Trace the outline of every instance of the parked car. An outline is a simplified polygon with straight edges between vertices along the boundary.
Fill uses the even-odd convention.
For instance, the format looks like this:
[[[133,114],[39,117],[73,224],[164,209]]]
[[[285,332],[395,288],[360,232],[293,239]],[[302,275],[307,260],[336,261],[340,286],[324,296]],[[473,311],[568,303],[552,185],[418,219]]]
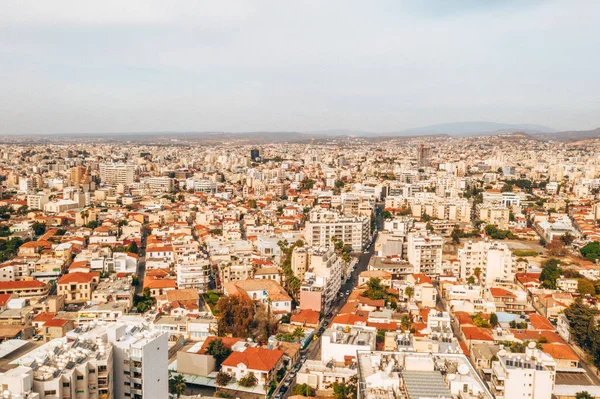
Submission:
[[[306,355],[302,355],[300,359],[300,360],[303,364],[307,359],[307,356]]]

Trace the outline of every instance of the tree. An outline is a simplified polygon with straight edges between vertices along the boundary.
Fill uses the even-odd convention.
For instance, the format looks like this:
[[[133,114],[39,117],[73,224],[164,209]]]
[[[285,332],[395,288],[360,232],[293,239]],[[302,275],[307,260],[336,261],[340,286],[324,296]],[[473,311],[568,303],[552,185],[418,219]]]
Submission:
[[[559,239],[555,239],[545,245],[548,251],[548,255],[551,256],[562,256],[566,255],[565,245],[563,241]]]
[[[218,386],[225,386],[232,380],[232,376],[228,373],[221,371],[219,371],[216,376],[215,381]]]
[[[556,280],[561,276],[561,271],[559,267],[558,268],[559,262],[556,258],[551,258],[542,264],[543,269],[540,275],[540,281],[542,281],[542,285],[546,288],[556,289]]]
[[[580,251],[583,257],[588,260],[594,262],[599,259],[600,259],[600,242],[596,241],[589,243],[582,247]]]
[[[473,272],[474,275],[477,279],[479,284],[481,284],[481,279],[482,271],[480,267],[476,267]]]
[[[292,335],[294,338],[298,339],[298,343],[303,338],[305,333],[303,328],[301,327],[296,327],[293,332]]]
[[[570,245],[575,239],[575,237],[571,234],[568,232],[565,233],[565,234],[560,237],[561,241],[566,245]]]
[[[134,241],[133,241],[129,244],[128,248],[128,252],[132,253],[137,254],[139,253],[139,249],[137,243]]]
[[[216,365],[216,369],[220,369],[221,364],[225,359],[231,355],[232,351],[230,348],[224,345],[221,339],[213,339],[209,344],[206,350],[206,353],[212,356],[215,360]]]
[[[173,375],[170,371],[169,376],[169,393],[173,395],[178,398],[184,393],[187,386],[185,379],[181,374]]]
[[[414,288],[410,286],[409,286],[404,290],[404,294],[407,298],[408,296],[408,301],[410,301],[410,300],[414,294]]]
[[[489,323],[490,321],[491,326],[494,327],[498,326],[499,322],[498,317],[496,313],[491,313]]]
[[[340,383],[335,381],[332,385],[335,399],[356,399],[357,393],[357,376],[355,375],[346,382]]]
[[[586,391],[576,392],[576,399],[594,399],[594,396],[593,396],[589,393]]]
[[[381,214],[382,218],[385,220],[392,219],[392,215],[390,211],[384,210]]]
[[[293,392],[292,390],[293,395],[300,395],[308,397],[313,397],[317,394],[316,393],[315,389],[309,385],[305,383],[301,384],[294,387]]]
[[[474,285],[475,283],[475,277],[473,276],[469,276],[467,279],[467,283],[470,285]]]
[[[362,296],[375,300],[385,299],[387,296],[387,292],[385,288],[381,283],[381,280],[378,278],[370,278],[367,283],[367,289],[362,294]]]
[[[579,278],[578,281],[578,289],[577,289],[580,294],[584,296],[586,295],[590,295],[594,296],[596,294],[596,290],[594,285],[590,280],[583,278]]]
[[[228,335],[236,337],[247,338],[253,324],[255,312],[255,305],[248,299],[237,296],[224,296],[219,299],[216,307],[220,316],[217,323],[219,336],[223,336]]]
[[[38,236],[44,234],[46,230],[46,225],[42,223],[38,222],[34,222],[36,223],[33,223],[32,228],[36,236]]]
[[[597,331],[595,320],[596,310],[588,305],[584,304],[582,298],[579,297],[563,312],[569,321],[570,328],[569,328],[572,339],[584,349],[591,348],[593,334],[594,336]]]
[[[239,379],[238,382],[239,385],[247,388],[252,387],[257,385],[258,381],[256,377],[253,372],[249,372],[246,376]]]
[[[462,233],[461,229],[460,229],[456,226],[455,226],[451,233],[452,242],[455,244],[460,244],[460,240]]]
[[[409,316],[405,314],[404,314],[401,319],[401,325],[403,329],[404,330],[406,331],[410,329],[411,325],[411,321]]]

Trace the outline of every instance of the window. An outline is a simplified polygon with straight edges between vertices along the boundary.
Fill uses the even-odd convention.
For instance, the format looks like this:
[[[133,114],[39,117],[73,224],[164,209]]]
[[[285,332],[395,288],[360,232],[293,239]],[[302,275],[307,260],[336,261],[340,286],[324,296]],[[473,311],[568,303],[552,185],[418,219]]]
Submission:
[[[75,378],[79,381],[83,380],[83,376],[80,375]]]

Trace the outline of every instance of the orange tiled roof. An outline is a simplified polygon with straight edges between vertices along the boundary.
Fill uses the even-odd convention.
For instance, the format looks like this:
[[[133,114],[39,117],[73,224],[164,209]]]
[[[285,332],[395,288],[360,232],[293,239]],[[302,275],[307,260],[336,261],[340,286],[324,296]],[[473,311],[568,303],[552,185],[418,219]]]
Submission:
[[[283,356],[284,352],[280,350],[270,350],[261,348],[249,347],[243,352],[233,352],[228,358],[223,361],[222,366],[237,367],[238,364],[242,363],[246,365],[249,370],[257,370],[267,372],[273,369]]]

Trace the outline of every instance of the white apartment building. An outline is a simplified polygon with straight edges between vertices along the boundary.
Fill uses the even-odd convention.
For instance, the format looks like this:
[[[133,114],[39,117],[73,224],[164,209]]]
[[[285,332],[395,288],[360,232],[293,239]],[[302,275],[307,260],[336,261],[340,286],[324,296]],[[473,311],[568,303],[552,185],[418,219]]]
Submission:
[[[157,192],[170,192],[174,187],[174,179],[167,177],[151,177],[144,180],[150,190]]]
[[[39,393],[33,392],[33,379],[34,373],[32,368],[24,366],[18,366],[18,367],[8,370],[4,373],[0,373],[0,385],[2,388],[2,394],[4,398],[9,399],[25,398],[28,399],[39,399],[40,397]]]
[[[409,233],[407,237],[407,259],[414,268],[414,273],[422,273],[430,276],[439,274],[441,270],[442,260],[442,251],[444,243],[443,239],[436,235],[428,235],[421,233]]]
[[[17,365],[28,376],[32,374],[32,378],[4,374],[0,379],[8,378],[8,386],[20,385],[17,390],[30,390],[38,394],[39,399],[64,399],[71,398],[94,399],[109,399],[114,398],[112,382],[113,372],[113,347],[99,339],[86,339],[70,342],[65,337],[53,340],[29,352],[9,364]],[[24,384],[30,384],[27,388]]]
[[[304,275],[304,279],[300,289],[300,301],[311,303],[320,299],[320,310],[324,311],[328,311],[333,304],[338,293],[341,287],[343,274],[343,261],[335,252],[332,246],[326,249],[315,249],[309,252],[309,265],[308,269]],[[307,307],[313,308],[312,305]]]
[[[464,244],[463,248],[458,250],[458,257],[460,264],[460,279],[465,280],[471,276],[475,277],[475,269],[479,268],[481,272],[480,278],[482,282],[489,286],[498,280],[508,280],[512,281],[516,272],[516,262],[514,261],[512,253],[506,244],[496,241],[490,241],[486,240],[477,242],[469,241]]]
[[[500,204],[479,204],[476,209],[477,213],[477,218],[489,224],[496,225],[500,229],[504,229],[508,228],[510,209]]]
[[[35,210],[33,209],[42,210],[44,209],[44,205],[50,201],[50,196],[44,193],[38,193],[36,194],[29,194],[27,197],[27,205],[29,210]]]
[[[133,183],[134,179],[135,169],[135,165],[124,164],[110,163],[102,163],[99,165],[100,173],[100,178],[103,183],[113,185],[121,184],[125,185],[129,185]]]
[[[168,397],[168,334],[154,330],[142,323],[118,321],[114,323],[103,323],[67,332],[67,338],[78,340],[91,338],[99,342],[104,342],[107,347],[112,345],[113,365],[111,381],[113,385],[114,399],[163,399]]]
[[[177,286],[179,289],[192,288],[198,289],[199,291],[204,292],[207,290],[209,281],[209,260],[200,258],[198,259],[190,259],[181,261],[176,263],[177,277]]]
[[[497,399],[511,398],[544,399],[551,399],[554,388],[556,368],[556,364],[554,360],[551,356],[536,348],[535,342],[530,342],[526,350],[525,354],[519,353],[509,353],[505,349],[501,349],[497,354],[498,360],[492,363],[491,389]]]
[[[310,246],[319,247],[326,247],[330,245],[333,240],[341,240],[345,245],[349,245],[353,251],[363,251],[367,246],[370,239],[370,218],[366,216],[350,217],[346,217],[331,211],[316,211],[311,211],[309,220],[306,224],[306,231],[305,229],[306,240]]]
[[[347,327],[338,326],[338,327],[329,329],[324,332],[321,338],[321,360],[326,362],[331,361],[335,363],[344,363],[347,356],[355,357],[358,351],[374,351],[376,344],[376,328],[372,327],[351,326]]]
[[[218,187],[218,183],[214,181],[209,180],[187,179],[186,183],[186,187],[194,190],[195,192],[210,193],[214,194],[217,193]]]

